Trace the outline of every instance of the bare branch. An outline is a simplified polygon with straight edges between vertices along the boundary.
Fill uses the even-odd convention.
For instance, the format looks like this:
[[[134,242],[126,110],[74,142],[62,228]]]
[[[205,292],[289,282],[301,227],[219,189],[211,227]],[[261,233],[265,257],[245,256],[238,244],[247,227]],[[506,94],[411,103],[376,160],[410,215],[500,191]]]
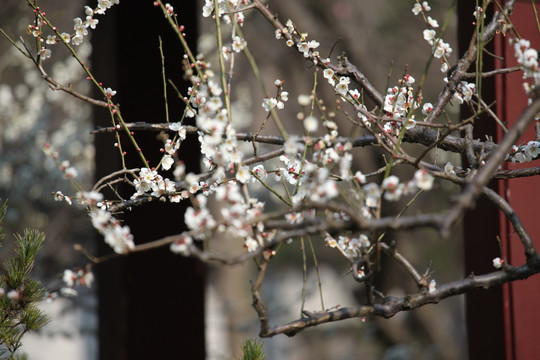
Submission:
[[[494,286],[520,279],[525,279],[540,272],[540,258],[536,256],[521,267],[507,267],[503,270],[489,273],[484,275],[473,275],[461,280],[441,285],[431,292],[425,291],[399,298],[393,297],[386,297],[382,303],[367,306],[349,307],[327,312],[313,314],[309,317],[293,321],[289,323],[269,328],[265,333],[261,331],[260,336],[265,337],[271,337],[281,333],[292,337],[306,328],[336,321],[365,316],[376,316],[389,318],[402,311],[410,311],[427,304],[435,304],[446,298],[466,293],[476,289],[487,289]]]
[[[458,219],[462,215],[463,211],[471,206],[478,195],[487,184],[496,172],[498,167],[504,159],[508,151],[511,147],[520,137],[526,130],[529,125],[533,122],[538,113],[540,113],[540,97],[532,102],[523,112],[514,125],[503,138],[497,149],[491,155],[485,166],[481,167],[462,193],[457,199],[455,204],[446,215],[441,233],[446,238],[449,234],[449,229]]]

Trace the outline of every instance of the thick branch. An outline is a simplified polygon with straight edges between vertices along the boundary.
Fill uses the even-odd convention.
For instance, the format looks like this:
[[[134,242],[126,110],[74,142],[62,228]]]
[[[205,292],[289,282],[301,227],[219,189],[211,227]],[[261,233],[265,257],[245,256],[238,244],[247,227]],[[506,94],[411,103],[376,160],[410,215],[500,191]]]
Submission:
[[[441,140],[440,130],[435,130],[430,128],[419,126],[406,131],[404,138],[404,142],[421,144],[427,146],[437,143],[437,147],[443,150],[464,154],[466,151],[466,143],[464,139],[459,137],[450,135],[446,136]],[[285,141],[282,136],[268,135],[256,135],[249,133],[236,133],[236,139],[244,141],[257,141],[255,142],[277,145],[283,145]],[[375,136],[370,134],[366,134],[355,138],[345,137],[337,137],[335,143],[343,143],[350,142],[354,147],[373,145],[377,144]],[[149,131],[172,131],[167,123],[161,123],[155,124],[143,122],[138,122],[134,123],[126,123],[126,127],[130,130]],[[484,142],[477,139],[471,141],[471,145],[474,152],[483,152],[488,154],[496,149],[498,145],[489,141]],[[116,127],[104,127],[92,131],[91,134],[95,134],[108,133],[118,131]],[[318,137],[306,137],[298,139],[301,142],[315,143],[323,138]],[[197,128],[192,126],[185,126],[187,133],[197,133]]]
[[[540,272],[540,258],[536,256],[527,263],[517,268],[508,267],[503,270],[477,276],[471,275],[464,279],[438,286],[436,290],[432,292],[422,291],[415,294],[399,298],[391,297],[387,297],[383,303],[377,304],[370,306],[349,307],[329,312],[317,313],[312,316],[294,321],[287,324],[274,327],[265,332],[261,332],[261,337],[271,337],[280,334],[285,334],[288,336],[293,336],[304,329],[308,327],[320,325],[326,323],[358,317],[371,316],[377,316],[389,318],[402,311],[412,310],[427,304],[432,304],[437,303],[441,300],[450,297],[466,293],[476,289],[487,289],[494,286],[521,279],[525,279],[532,275]]]
[[[497,205],[511,223],[519,238],[523,245],[525,252],[526,258],[529,259],[533,257],[538,255],[532,240],[518,216],[509,203],[490,188],[484,187],[483,193],[493,202]]]

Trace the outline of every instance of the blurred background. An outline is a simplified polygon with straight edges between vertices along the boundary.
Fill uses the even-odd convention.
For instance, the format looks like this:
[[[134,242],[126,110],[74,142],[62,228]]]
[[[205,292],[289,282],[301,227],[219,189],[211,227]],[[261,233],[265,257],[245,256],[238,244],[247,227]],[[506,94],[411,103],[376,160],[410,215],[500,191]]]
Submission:
[[[95,248],[95,236],[85,210],[77,205],[70,206],[65,202],[55,202],[52,193],[59,191],[72,196],[77,192],[51,159],[42,150],[47,142],[58,152],[60,161],[68,160],[78,172],[77,180],[85,190],[91,188],[93,178],[94,160],[93,140],[89,132],[92,128],[92,108],[84,103],[57,91],[52,91],[29,59],[25,57],[2,36],[0,42],[0,197],[8,200],[8,209],[3,226],[6,237],[0,251],[0,261],[4,261],[13,251],[13,233],[22,233],[25,228],[34,228],[46,233],[46,239],[33,274],[52,292],[63,286],[61,277],[64,270],[85,264],[87,260],[79,253],[73,250],[73,244],[81,244],[91,251]],[[94,290],[81,288],[78,297],[58,299],[52,302],[44,302],[41,307],[53,320],[38,333],[28,335],[24,340],[24,351],[29,354],[30,359],[95,359],[97,322],[95,314],[97,306]],[[90,89],[77,62],[61,46],[54,46],[51,59],[43,64],[48,74],[62,84],[71,84],[82,93],[88,93]],[[17,42],[22,35],[29,47],[35,50],[35,43],[26,33],[27,26],[33,23],[33,14],[25,1],[5,0],[0,8],[0,27]],[[59,28],[70,32],[73,28],[73,18],[84,16],[84,1],[64,2],[51,0],[39,2]],[[88,59],[91,52],[91,43],[87,42],[78,48],[82,59]]]
[[[72,195],[76,192],[42,150],[44,143],[50,143],[63,160],[69,160],[79,173],[77,180],[88,190],[93,180],[94,158],[93,139],[89,133],[92,128],[92,109],[80,101],[50,90],[31,63],[3,38],[0,42],[0,192],[0,198],[10,200],[4,230],[8,235],[30,227],[43,231],[48,236],[35,274],[50,290],[60,287],[62,270],[84,264],[86,259],[72,249],[74,244],[82,244],[92,252],[96,238],[83,209],[55,201],[51,193],[58,190]],[[290,18],[301,31],[320,42],[319,52],[334,59],[344,52],[382,94],[396,83],[405,70],[419,81],[431,49],[422,37],[423,21],[411,13],[414,1],[326,0],[269,0],[269,6],[283,22]],[[467,350],[463,297],[457,297],[410,312],[401,313],[390,319],[354,319],[308,329],[291,338],[281,336],[263,340],[269,359],[465,359]],[[208,266],[206,298],[207,359],[232,359],[239,357],[242,340],[257,337],[259,329],[249,290],[254,272],[252,263],[233,267]],[[91,289],[74,298],[60,299],[42,306],[53,319],[40,333],[28,336],[23,347],[32,359],[97,359],[97,302]],[[258,13],[248,13],[242,31],[262,73],[266,88],[273,92],[275,79],[285,79],[284,89],[289,92],[289,103],[279,114],[289,132],[300,132],[303,124],[296,120],[297,96],[311,92],[314,69],[297,52],[274,38],[274,30]],[[463,276],[461,233],[458,229],[450,241],[441,242],[433,231],[426,230],[387,235],[421,272],[429,268],[439,284]],[[273,326],[299,317],[303,277],[302,254],[299,243],[292,243],[271,264],[263,293]],[[325,247],[322,239],[314,238],[325,306],[354,306],[364,302],[363,288],[346,274],[348,267],[337,252]],[[240,131],[256,131],[265,115],[261,105],[264,95],[241,53],[237,55],[233,83],[234,118]],[[50,75],[63,84],[71,83],[78,91],[89,92],[88,84],[74,60],[58,47],[44,64]],[[4,0],[0,13],[0,27],[15,39],[32,21],[30,9],[20,0]],[[72,30],[74,16],[83,17],[85,1],[64,2],[44,0],[39,3],[60,29]],[[415,286],[393,262],[383,259],[383,274],[376,282],[389,295],[403,295],[403,291],[415,292]],[[434,211],[447,204],[456,188],[439,182],[437,188],[407,210],[413,214],[421,208]],[[200,17],[199,22],[199,49],[216,65],[210,54],[217,49],[212,19]],[[354,168],[368,174],[385,163],[377,150],[355,149]],[[312,260],[308,259],[306,310],[320,310],[320,304],[315,267]],[[434,102],[443,85],[443,75],[435,62],[430,69],[424,91],[424,101]],[[431,1],[431,17],[444,24],[452,0]],[[456,16],[451,14],[444,40],[454,47],[452,64],[457,56]],[[449,161],[458,165],[460,159],[441,151],[433,151],[430,160],[442,165]],[[321,83],[318,89],[328,108],[336,108],[335,98],[330,87]],[[92,50],[89,41],[78,48],[81,56],[88,59]],[[411,178],[412,170],[397,168],[395,174],[404,180]],[[404,204],[386,204],[385,210],[388,214],[397,212]],[[9,236],[0,252],[0,258],[9,253],[11,244]],[[351,129],[342,115],[337,120],[344,133]],[[262,134],[276,134],[276,130],[269,121]],[[414,146],[408,144],[410,153],[418,153]],[[272,198],[267,198],[267,208],[272,206]],[[457,108],[451,115],[457,118]]]

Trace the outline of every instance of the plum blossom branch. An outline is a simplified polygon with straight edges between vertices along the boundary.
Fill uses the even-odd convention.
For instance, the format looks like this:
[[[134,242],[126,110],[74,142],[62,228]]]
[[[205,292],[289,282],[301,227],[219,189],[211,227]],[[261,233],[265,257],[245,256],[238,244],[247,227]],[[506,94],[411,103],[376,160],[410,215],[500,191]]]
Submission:
[[[498,171],[502,161],[524,162],[540,158],[540,125],[535,139],[523,144],[515,143],[540,113],[540,101],[537,97],[537,53],[523,38],[514,44],[520,67],[479,72],[484,46],[499,32],[504,32],[515,1],[508,1],[471,39],[468,50],[453,69],[448,70],[451,47],[441,39],[448,20],[437,36],[438,21],[427,14],[431,9],[428,3],[417,1],[412,10],[415,15],[421,14],[425,28],[423,36],[430,46],[428,64],[416,91],[414,78],[406,69],[397,84],[381,93],[344,54],[333,61],[319,56],[317,40],[310,39],[290,19],[284,24],[261,0],[243,1],[204,0],[203,17],[214,16],[220,73],[216,82],[211,66],[202,55],[195,55],[187,44],[183,27],[179,25],[173,7],[158,0],[154,4],[163,14],[179,38],[184,55],[182,64],[191,85],[184,95],[171,83],[185,109],[178,115],[166,113],[165,123],[126,122],[112,99],[116,92],[96,81],[87,67],[79,61],[85,72],[104,95],[104,101],[88,98],[50,78],[40,64],[50,56],[50,49],[44,46],[33,54],[23,41],[24,50],[13,43],[23,54],[31,59],[53,90],[60,90],[95,105],[108,108],[112,126],[95,129],[92,134],[113,133],[123,162],[125,154],[118,134],[124,131],[145,165],[135,169],[122,168],[97,181],[92,192],[71,197],[57,192],[55,198],[69,202],[75,198],[88,208],[92,222],[118,256],[168,246],[172,252],[204,261],[231,265],[253,260],[258,270],[251,288],[252,301],[261,325],[261,336],[265,337],[283,333],[291,336],[308,327],[349,318],[369,315],[386,317],[476,289],[525,278],[540,271],[540,258],[529,234],[508,202],[486,186],[490,180],[540,175],[540,168]],[[401,232],[419,228],[431,228],[448,238],[451,228],[482,194],[492,201],[511,223],[523,246],[528,261],[524,265],[513,267],[498,260],[493,263],[503,270],[439,285],[427,270],[423,275],[396,246],[385,242],[384,233],[390,229]],[[316,312],[302,311],[300,318],[287,324],[272,327],[261,293],[267,266],[289,242],[301,242],[308,237],[322,238],[330,248],[336,248],[352,268],[352,277],[366,289],[367,301],[362,306]],[[272,97],[266,93],[262,77],[241,30],[246,10],[256,9],[275,30],[275,36],[315,65],[313,87],[309,95],[298,96],[300,130],[298,134],[288,133],[276,114],[284,108],[289,96],[281,79],[274,81],[278,91]],[[475,116],[484,112],[504,128],[503,122],[482,99],[479,78],[508,74],[522,69],[526,76],[526,93],[533,100],[499,143],[473,138]],[[136,245],[128,228],[112,215],[157,200],[167,202],[190,202],[184,215],[187,231]],[[245,54],[265,94],[259,101],[268,115],[255,132],[237,132],[231,101],[235,53]],[[39,22],[29,27],[39,43],[79,43],[98,22],[93,15],[102,13],[118,1],[100,1],[96,9],[86,8],[87,20],[75,20],[75,35],[60,33],[39,8],[32,6]],[[385,296],[373,280],[383,269],[380,256],[387,256],[398,263],[417,288],[415,293],[400,297]],[[409,205],[437,184],[433,181],[458,183],[463,190],[445,211],[410,214]],[[447,80],[434,105],[423,101],[422,91],[428,65],[435,58],[439,59]],[[134,131],[157,132],[162,143],[161,158],[157,164],[149,164],[133,136]],[[181,146],[187,135],[199,142],[205,171],[190,174],[181,160]],[[354,161],[360,148],[378,147],[384,157],[384,165],[377,165],[366,174],[356,171]],[[443,166],[427,158],[428,153],[435,148],[466,155],[471,167],[464,169],[449,163]],[[451,100],[474,107],[476,115],[457,123],[451,121],[445,109]],[[240,245],[227,253],[215,251],[212,247],[215,237],[233,236]],[[335,98],[335,111],[318,95],[320,79],[329,85]],[[398,215],[384,215],[388,204],[407,197],[413,197]],[[267,210],[267,198],[259,194],[253,183],[263,188],[266,195],[279,200],[279,209]],[[279,135],[261,135],[270,116],[274,117]],[[394,168],[405,165],[415,172],[407,180],[400,179]],[[116,186],[123,181],[135,190],[131,196],[121,195]],[[107,187],[114,192],[116,200],[104,200],[101,191]],[[364,104],[364,93],[377,107],[369,112]],[[412,152],[404,142],[424,146],[420,152]],[[41,27],[44,21],[55,34],[46,37]],[[344,118],[353,130],[348,134],[341,122]],[[252,151],[243,146],[241,141],[252,143]],[[169,117],[178,116],[177,122],[169,123]],[[476,71],[468,72],[476,60]],[[74,47],[67,46],[75,57]],[[167,77],[162,73],[163,87]]]

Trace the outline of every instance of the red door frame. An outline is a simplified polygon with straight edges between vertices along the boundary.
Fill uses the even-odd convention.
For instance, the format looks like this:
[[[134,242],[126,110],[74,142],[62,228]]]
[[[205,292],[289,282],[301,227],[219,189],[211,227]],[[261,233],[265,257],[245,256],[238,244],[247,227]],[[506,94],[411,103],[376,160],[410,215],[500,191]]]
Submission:
[[[507,360],[532,359],[540,355],[540,277],[536,276],[523,281],[516,282],[503,286],[503,299],[505,350]],[[517,179],[498,181],[498,193],[509,202],[524,224],[537,248],[540,246],[540,223],[538,215],[540,211],[540,181],[539,177],[527,177]],[[527,104],[527,97],[523,88],[522,72],[516,72],[509,75],[496,77],[496,111],[500,119],[507,122],[509,127],[513,124]],[[540,38],[531,1],[521,1],[516,3],[514,12],[511,19],[521,37],[530,41],[532,48],[540,49]],[[506,260],[512,265],[522,265],[525,261],[525,255],[518,238],[510,224],[501,213],[500,222],[501,243]],[[509,40],[509,36],[505,37],[499,35],[495,40],[495,53],[502,58],[495,62],[497,68],[505,68],[518,65],[514,56],[514,49]],[[525,143],[536,138],[532,125],[519,141]],[[539,165],[529,163],[521,164],[506,163],[502,166],[506,169],[515,169]],[[504,135],[502,129],[498,127],[497,138],[500,139]],[[536,3],[536,10],[540,13],[540,4]]]
[[[484,359],[526,360],[538,358],[540,350],[540,277],[534,276],[526,280],[467,294],[466,298],[469,359]],[[525,261],[524,251],[511,226],[504,216],[490,203],[481,198],[475,209],[467,213],[464,218],[465,270],[467,274],[473,273],[478,274],[494,271],[490,260],[502,254],[496,239],[500,238],[503,255],[510,265],[522,265]],[[528,231],[536,246],[540,247],[540,179],[536,177],[496,181],[489,185],[508,201],[520,218]],[[494,78],[484,78],[482,86],[484,98],[488,104],[496,100],[496,114],[510,127],[527,104],[527,98],[523,89],[522,71],[508,75],[498,75]],[[530,0],[517,1],[511,20],[522,38],[530,40],[533,48],[540,49],[540,38]],[[498,34],[488,50],[495,53],[501,60],[495,60],[488,56],[484,56],[486,68],[503,68],[517,65],[515,60],[513,47],[508,41],[513,34],[509,31],[507,35]],[[459,0],[458,9],[460,55],[466,50],[471,34],[474,30],[472,13],[477,2],[469,0]],[[478,118],[475,124],[476,137],[492,136],[497,140],[501,139],[503,132],[493,121],[487,118]],[[532,126],[520,141],[526,142],[535,139],[534,127]],[[504,164],[504,168],[509,169],[520,168],[515,164]],[[468,117],[467,109],[463,109],[462,116]],[[528,163],[520,167],[540,165]],[[536,8],[540,13],[540,4],[536,3]]]

